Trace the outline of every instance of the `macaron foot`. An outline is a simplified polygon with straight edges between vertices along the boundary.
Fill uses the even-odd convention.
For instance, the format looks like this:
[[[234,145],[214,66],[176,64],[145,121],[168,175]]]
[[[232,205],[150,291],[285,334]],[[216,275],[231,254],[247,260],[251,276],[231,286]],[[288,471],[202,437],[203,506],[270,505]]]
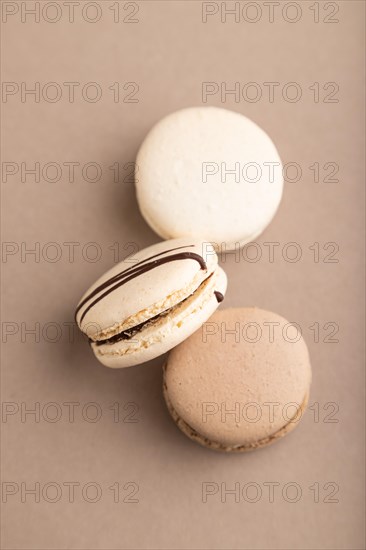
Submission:
[[[270,445],[279,440],[294,429],[302,416],[305,412],[308,404],[309,396],[309,391],[305,396],[304,400],[291,420],[278,431],[271,435],[254,442],[236,446],[226,446],[216,441],[211,440],[199,433],[179,416],[170,401],[169,398],[166,385],[164,380],[163,385],[163,393],[167,408],[173,420],[179,429],[191,440],[205,447],[215,451],[227,453],[241,453],[250,452]],[[162,367],[165,371],[166,366]]]

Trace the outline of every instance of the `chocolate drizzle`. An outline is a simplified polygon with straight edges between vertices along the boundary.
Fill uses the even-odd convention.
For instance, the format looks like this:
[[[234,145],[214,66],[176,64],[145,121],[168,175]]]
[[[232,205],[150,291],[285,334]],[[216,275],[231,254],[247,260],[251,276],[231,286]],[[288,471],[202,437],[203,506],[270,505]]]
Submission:
[[[75,314],[75,318],[82,307],[98,294],[98,296],[86,307],[81,316],[79,323],[80,325],[88,311],[101,300],[112,292],[136,277],[157,267],[166,263],[174,261],[190,259],[198,262],[202,270],[206,270],[207,266],[202,256],[193,252],[182,252],[156,259],[164,254],[185,248],[192,247],[195,245],[186,245],[161,252],[137,263],[115,275],[100,285],[81,301],[76,310]],[[98,293],[106,290],[101,294]]]
[[[218,303],[220,303],[224,300],[224,296],[221,292],[217,291],[214,291],[214,293]]]

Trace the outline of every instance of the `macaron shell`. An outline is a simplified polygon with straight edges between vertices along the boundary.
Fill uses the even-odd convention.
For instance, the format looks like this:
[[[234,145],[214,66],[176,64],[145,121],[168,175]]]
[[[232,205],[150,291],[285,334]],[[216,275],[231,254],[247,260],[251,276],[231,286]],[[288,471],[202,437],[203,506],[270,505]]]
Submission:
[[[289,339],[293,337],[288,321],[278,315],[255,308],[224,309],[215,313],[203,327],[169,354],[165,375],[166,392],[170,405],[181,420],[203,437],[224,447],[251,446],[272,436],[285,427],[306,399],[311,381],[311,370],[307,348],[301,336],[297,342],[288,342],[283,336],[288,329]],[[259,329],[263,332],[258,341],[253,342]],[[269,333],[271,326],[275,332],[273,342]]]
[[[193,259],[182,259],[165,263],[135,277],[120,286],[105,296],[99,301],[82,317],[87,307],[108,289],[102,290],[82,306],[76,316],[79,327],[88,334],[90,338],[98,337],[102,334],[104,338],[117,329],[127,318],[131,321],[125,328],[136,325],[170,307],[178,300],[179,301],[196,289],[205,278],[217,268],[217,256],[211,245],[191,238],[182,238],[174,240],[161,242],[140,251],[116,265],[96,281],[83,296],[80,303],[98,287],[114,276],[127,269],[134,268],[138,263],[154,256],[160,255],[150,261],[186,252],[196,254],[203,258],[207,266],[207,270],[202,269],[199,263]]]
[[[182,342],[200,328],[202,324],[215,312],[219,304],[213,291],[217,291],[224,295],[227,287],[227,278],[225,272],[218,267],[208,284],[205,292],[193,296],[183,304],[174,309],[171,314],[164,316],[161,321],[138,333],[130,340],[122,341],[107,345],[90,344],[99,361],[107,367],[116,368],[123,368],[143,363],[163,354]]]
[[[136,183],[137,198],[142,214],[151,227],[163,238],[174,238],[183,235],[191,235],[217,243],[217,249],[224,242],[227,250],[242,246],[260,234],[272,219],[280,203],[283,187],[282,164],[274,144],[265,132],[249,119],[238,113],[213,107],[188,108],[171,114],[155,125],[144,140],[137,157],[138,175]],[[213,163],[218,172],[203,178],[203,167],[205,162]],[[237,166],[240,170],[240,181],[233,174],[224,176],[224,170],[233,170]],[[269,167],[272,163],[275,168],[272,175]],[[250,166],[259,173],[250,172]]]

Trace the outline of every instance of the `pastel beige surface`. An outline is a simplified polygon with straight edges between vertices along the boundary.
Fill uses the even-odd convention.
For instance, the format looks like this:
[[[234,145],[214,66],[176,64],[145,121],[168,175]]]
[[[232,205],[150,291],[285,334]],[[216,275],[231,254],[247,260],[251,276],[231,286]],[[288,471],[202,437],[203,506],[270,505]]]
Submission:
[[[298,425],[307,405],[311,380],[311,368],[307,347],[301,335],[283,318],[276,314],[256,308],[229,308],[216,312],[203,327],[170,353],[164,370],[164,393],[168,409],[177,425],[187,436],[203,445],[216,450],[231,452],[249,451],[273,443]]]
[[[203,243],[194,239],[184,238],[157,243],[145,249],[117,264],[94,283],[82,297],[77,308],[76,319],[81,330],[88,336],[93,350],[98,360],[106,366],[117,368],[126,367],[145,362],[164,353],[185,339],[202,325],[218,307],[218,301],[215,292],[225,294],[227,282],[225,273],[218,265],[218,258],[210,243]]]
[[[2,504],[1,537],[4,549],[77,549],[264,550],[364,550],[365,425],[364,290],[362,257],[364,230],[365,155],[364,138],[364,2],[348,0],[333,3],[297,2],[302,18],[296,23],[285,22],[283,15],[296,16],[296,6],[273,3],[274,23],[269,22],[270,5],[241,2],[236,9],[250,18],[260,15],[259,22],[235,21],[235,1],[226,2],[226,23],[220,19],[225,10],[219,1],[211,3],[217,12],[201,23],[201,1],[136,1],[140,11],[131,17],[133,6],[112,0],[98,3],[103,17],[93,25],[82,18],[83,3],[75,7],[75,21],[69,24],[67,2],[58,2],[63,18],[53,24],[30,14],[21,22],[22,2],[7,2],[14,12],[2,26],[2,81],[19,83],[19,92],[2,105],[2,159],[16,163],[20,170],[2,184],[2,239],[33,250],[53,241],[61,244],[62,258],[52,263],[28,253],[23,264],[20,251],[2,264],[3,294],[1,306],[2,322],[18,322],[19,331],[2,345],[1,402],[16,402],[30,410],[54,401],[61,406],[62,416],[59,422],[36,421],[31,413],[21,422],[21,410],[2,423],[1,480],[18,483],[19,491]],[[159,240],[139,214],[133,183],[124,179],[147,132],[166,114],[200,103],[202,81],[214,81],[228,89],[254,81],[263,94],[257,103],[215,93],[206,104],[238,111],[258,123],[274,140],[284,164],[296,161],[303,170],[299,183],[286,182],[280,207],[268,229],[256,240],[263,255],[256,263],[231,254],[219,260],[230,281],[220,309],[255,304],[299,323],[310,352],[313,374],[309,409],[294,433],[262,451],[242,455],[210,452],[186,438],[170,419],[162,395],[162,358],[130,369],[102,369],[79,329],[73,329],[74,339],[67,337],[76,304],[88,286],[127,254],[126,244],[133,242],[141,249]],[[32,171],[37,163],[59,162],[62,179],[51,183],[31,174],[22,182],[21,161]],[[229,493],[223,504],[221,484],[232,490],[236,484],[257,483],[263,493],[256,504]],[[63,330],[57,343],[22,331],[46,327],[52,320]],[[63,92],[62,100],[50,104],[42,99],[42,86],[51,81],[59,82]],[[94,104],[82,100],[82,87],[92,80],[103,86],[103,97]],[[281,252],[288,241],[298,242],[304,255],[296,264],[284,261]],[[82,489],[91,481],[101,484],[102,497],[95,505],[82,498]],[[298,103],[290,103],[281,95],[286,83],[296,81],[304,92]],[[83,164],[95,160],[104,172],[95,184],[82,177]],[[45,501],[41,489],[50,481],[60,484],[63,497],[55,503]],[[100,420],[90,424],[81,414],[86,403],[99,403],[103,413]],[[296,482],[303,491],[298,503],[289,503],[282,496],[288,482]],[[103,254],[93,263],[81,254],[84,244],[97,242]],[[131,89],[122,90],[126,81],[139,83],[138,103],[121,102]],[[338,264],[323,261],[332,249],[322,250],[327,241],[339,244]],[[329,80],[339,84],[338,104],[323,101],[333,88],[322,89]],[[217,482],[218,492],[202,503],[202,482]],[[40,82],[41,100],[38,104],[31,93],[21,102],[21,83],[32,90]],[[132,489],[122,489],[129,480],[138,484],[137,503],[124,503]],[[21,499],[21,482],[32,491],[40,481],[41,502],[31,493]],[[122,421],[131,410],[122,408],[132,401],[139,407],[133,423]],[[77,81],[74,104],[68,101],[67,81]],[[323,486],[330,482],[338,486],[337,503],[328,503],[332,488]],[[122,177],[117,184],[109,167],[118,160]],[[268,81],[278,81],[273,104],[268,99]],[[75,502],[70,502],[67,481],[81,483],[75,489]],[[318,241],[321,260],[316,264],[309,246]],[[63,403],[77,402],[73,424]],[[120,102],[116,104],[109,86],[119,81]],[[76,242],[74,262],[69,261],[66,242]],[[269,259],[267,242],[278,242],[273,263]],[[315,103],[309,85],[319,82],[319,103]],[[67,161],[79,161],[71,184]],[[323,328],[327,322],[335,322],[340,329],[330,342],[331,327]],[[116,504],[110,486],[119,483],[121,500]],[[265,482],[277,482],[273,504]],[[328,402],[340,407],[330,424]],[[319,162],[319,183],[315,183],[310,167]],[[58,11],[47,1],[44,13],[53,18]],[[332,177],[332,166],[323,169],[327,162],[338,163],[340,172]],[[115,423],[112,403],[119,403],[120,421]],[[318,321],[320,333],[316,342],[311,327]],[[313,483],[319,484],[319,502],[314,501]],[[24,10],[35,10],[35,2],[25,2]],[[121,22],[126,17],[140,20],[135,24]],[[91,3],[86,15],[93,17],[96,12]],[[119,3],[120,24],[113,21]],[[50,486],[50,498],[58,493]],[[319,23],[313,21],[318,7]]]
[[[142,215],[155,232],[165,239],[188,235],[198,237],[216,243],[217,248],[231,249],[246,244],[260,234],[271,221],[280,203],[283,187],[282,164],[276,148],[266,132],[248,118],[236,112],[221,108],[200,106],[181,110],[164,117],[149,132],[139,150],[136,162],[136,184],[137,198]]]

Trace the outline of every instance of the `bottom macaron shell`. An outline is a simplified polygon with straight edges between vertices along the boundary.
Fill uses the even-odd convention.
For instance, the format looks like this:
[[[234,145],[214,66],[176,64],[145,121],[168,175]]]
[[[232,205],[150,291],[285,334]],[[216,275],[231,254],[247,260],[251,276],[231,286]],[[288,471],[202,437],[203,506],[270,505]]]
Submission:
[[[294,429],[298,424],[299,420],[306,410],[309,398],[309,393],[307,393],[301,405],[293,418],[279,430],[273,434],[267,437],[251,443],[237,446],[226,446],[216,441],[211,440],[199,433],[182,419],[177,413],[171,403],[168,396],[167,387],[164,378],[163,389],[163,393],[167,408],[173,420],[179,429],[189,438],[193,441],[209,449],[221,452],[230,453],[242,453],[254,451],[254,450],[268,446],[279,440]]]
[[[275,214],[274,213],[272,218],[261,225],[255,233],[240,236],[240,238],[235,241],[231,240],[225,240],[221,239],[220,242],[216,242],[211,239],[207,239],[211,242],[217,254],[233,251],[242,248],[253,241],[264,232],[267,226],[272,220]],[[150,218],[149,214],[144,210],[142,205],[140,205],[141,212],[148,225],[159,235],[166,240],[179,238],[179,235],[166,233],[161,227],[160,228],[154,220]],[[201,235],[202,240],[206,239],[205,234]]]
[[[109,344],[99,345],[91,343],[92,348],[98,360],[104,365],[111,368],[124,368],[140,364],[153,359],[163,354],[182,342],[200,328],[204,322],[208,320],[218,307],[219,303],[215,293],[226,294],[227,280],[225,272],[218,267],[203,292],[194,294],[157,322],[135,335],[131,339]]]

